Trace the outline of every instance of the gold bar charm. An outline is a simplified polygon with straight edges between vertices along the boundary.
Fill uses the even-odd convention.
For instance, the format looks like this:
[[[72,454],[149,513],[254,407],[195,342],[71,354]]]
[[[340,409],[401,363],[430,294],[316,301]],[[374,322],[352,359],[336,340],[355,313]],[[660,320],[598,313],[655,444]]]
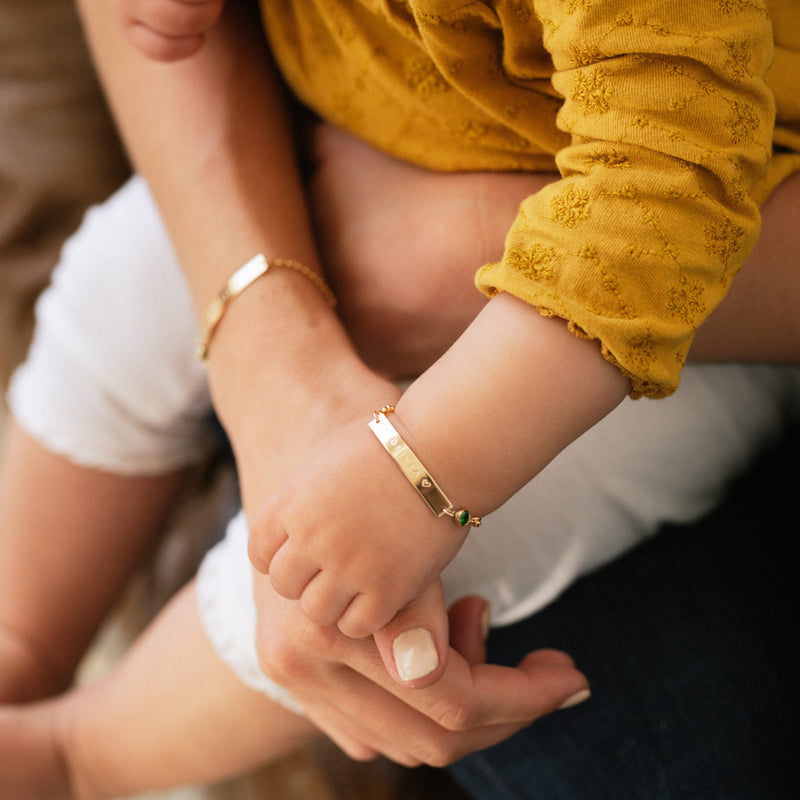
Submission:
[[[457,509],[438,485],[428,471],[387,418],[386,414],[394,410],[390,405],[374,413],[374,419],[368,424],[376,437],[391,456],[404,475],[416,490],[436,517],[449,516],[459,527],[480,526],[482,519],[470,515],[465,509]]]

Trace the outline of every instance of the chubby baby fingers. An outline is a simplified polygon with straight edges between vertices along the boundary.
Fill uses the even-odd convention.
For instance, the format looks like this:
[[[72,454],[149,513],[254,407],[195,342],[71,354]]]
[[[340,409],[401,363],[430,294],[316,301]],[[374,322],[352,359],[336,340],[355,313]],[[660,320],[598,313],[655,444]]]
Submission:
[[[393,603],[389,601],[388,597],[381,597],[376,593],[358,593],[339,617],[337,623],[339,630],[347,637],[357,639],[373,635],[387,625],[405,603],[400,601]]]
[[[280,507],[276,498],[272,498],[259,508],[250,521],[250,533],[248,541],[248,556],[253,567],[259,572],[266,574],[270,572],[271,564],[275,556],[282,547],[288,543],[289,538],[281,519],[279,512]]]
[[[297,548],[293,548],[290,540],[274,556],[271,561],[268,574],[271,583],[276,592],[286,599],[299,600],[309,584],[320,571],[319,565],[314,561],[296,552]]]
[[[358,594],[348,586],[344,585],[341,581],[331,580],[329,574],[322,570],[317,573],[306,586],[300,598],[300,605],[303,612],[308,619],[320,626],[329,626],[336,625],[345,610]]]

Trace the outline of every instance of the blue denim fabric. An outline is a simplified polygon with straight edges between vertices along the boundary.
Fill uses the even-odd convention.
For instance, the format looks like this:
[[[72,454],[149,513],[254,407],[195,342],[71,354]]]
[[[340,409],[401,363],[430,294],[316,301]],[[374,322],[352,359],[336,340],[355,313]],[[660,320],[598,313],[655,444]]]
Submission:
[[[795,542],[800,536],[800,470],[796,457],[798,436],[736,486],[727,502],[707,520],[692,527],[668,530],[615,563],[580,581],[554,604],[526,621],[492,633],[489,660],[513,665],[530,649],[553,646],[569,652],[591,681],[593,696],[583,705],[548,716],[504,743],[460,761],[450,771],[475,800],[797,800],[800,796],[800,661],[797,654],[796,575]]]

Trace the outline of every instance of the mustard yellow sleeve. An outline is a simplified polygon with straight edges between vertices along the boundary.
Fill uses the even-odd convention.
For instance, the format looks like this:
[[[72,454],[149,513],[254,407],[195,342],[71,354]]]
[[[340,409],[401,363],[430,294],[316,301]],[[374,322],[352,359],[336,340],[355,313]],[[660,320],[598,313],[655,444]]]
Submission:
[[[600,340],[604,356],[632,378],[633,396],[663,397],[674,391],[695,330],[720,301],[758,236],[760,217],[751,193],[769,161],[774,121],[773,99],[765,80],[772,53],[772,31],[764,5],[756,0],[695,0],[685,3],[645,0],[635,3],[596,0],[537,0],[535,7],[544,26],[546,46],[554,61],[553,85],[565,99],[557,123],[571,135],[571,144],[556,157],[561,179],[524,202],[508,236],[502,261],[480,269],[476,281],[489,296],[505,290],[538,307],[542,313],[564,318],[576,334]]]

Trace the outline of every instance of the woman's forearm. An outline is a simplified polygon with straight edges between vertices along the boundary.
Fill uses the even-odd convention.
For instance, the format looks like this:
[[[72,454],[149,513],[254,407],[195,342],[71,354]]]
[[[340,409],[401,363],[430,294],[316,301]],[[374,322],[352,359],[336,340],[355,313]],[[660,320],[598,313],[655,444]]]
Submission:
[[[204,308],[233,270],[257,252],[295,258],[315,266],[317,261],[294,157],[294,152],[281,91],[256,19],[250,19],[237,2],[230,2],[221,21],[209,34],[206,46],[195,56],[169,65],[149,60],[130,45],[116,24],[106,0],[78,0],[96,64],[125,143],[137,170],[145,176],[156,198],[188,276],[199,309]]]
[[[319,266],[282,93],[258,22],[230,0],[221,21],[209,32],[204,47],[191,58],[167,64],[150,61],[127,42],[112,16],[107,0],[78,0],[96,63],[124,140],[136,168],[147,180],[178,252],[199,316],[237,268],[257,254],[295,259],[316,270]],[[345,392],[357,393],[373,379],[358,360],[339,320],[311,280],[289,269],[272,269],[230,304],[215,332],[207,365],[216,408],[233,442],[246,485],[273,489],[280,476],[267,474],[284,447],[290,455],[281,470],[290,469],[302,448],[303,431],[319,436],[319,427],[337,424],[350,409],[340,402]]]

